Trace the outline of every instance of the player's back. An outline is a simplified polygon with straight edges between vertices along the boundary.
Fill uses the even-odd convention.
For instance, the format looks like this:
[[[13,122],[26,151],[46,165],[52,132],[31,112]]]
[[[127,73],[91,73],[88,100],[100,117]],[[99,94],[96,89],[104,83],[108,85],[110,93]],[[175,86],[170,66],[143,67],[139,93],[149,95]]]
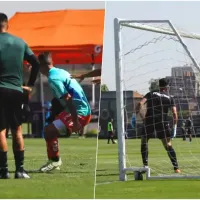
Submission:
[[[19,38],[12,35],[8,33],[0,33],[0,87],[3,87],[17,90],[22,91],[21,87],[23,83],[23,64],[24,56],[26,45],[24,41]]]
[[[173,97],[169,95],[165,92],[160,92],[156,91],[154,92],[150,92],[146,95],[147,99],[147,116],[151,116],[155,118],[163,120],[163,117],[165,121],[166,120],[168,113],[170,107],[174,104]]]
[[[50,82],[53,81],[53,82],[57,81],[61,83],[60,87],[64,87],[64,88],[60,90],[63,90],[63,93],[69,93],[72,97],[72,99],[79,115],[86,116],[91,114],[91,109],[87,99],[83,90],[79,83],[74,79],[72,79],[70,74],[65,70],[57,68],[54,68],[50,70],[49,76],[49,80]],[[60,101],[63,106],[65,105],[65,102],[61,100],[62,101]],[[56,98],[56,94],[54,94],[55,96]]]

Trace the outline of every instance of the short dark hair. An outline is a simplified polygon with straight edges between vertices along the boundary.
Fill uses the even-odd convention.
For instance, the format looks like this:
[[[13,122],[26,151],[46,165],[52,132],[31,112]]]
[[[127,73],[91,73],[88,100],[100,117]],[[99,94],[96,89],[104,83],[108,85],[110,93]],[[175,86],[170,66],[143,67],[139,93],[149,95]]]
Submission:
[[[163,78],[159,80],[159,87],[162,88],[167,87],[169,84],[169,80],[165,78]]]
[[[8,22],[8,18],[6,14],[2,13],[0,13],[0,23],[3,22]]]
[[[0,29],[2,27],[3,23],[7,23],[8,22],[8,18],[6,14],[2,13],[0,13]]]
[[[51,52],[44,52],[40,54],[39,53],[38,59],[41,64],[47,64],[47,65],[51,64],[50,60],[51,56]]]

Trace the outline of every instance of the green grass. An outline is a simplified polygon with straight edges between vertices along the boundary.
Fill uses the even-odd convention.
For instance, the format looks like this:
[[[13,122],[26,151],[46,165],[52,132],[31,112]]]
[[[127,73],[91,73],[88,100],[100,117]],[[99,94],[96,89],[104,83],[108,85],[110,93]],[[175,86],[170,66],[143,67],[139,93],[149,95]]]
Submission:
[[[134,181],[133,173],[128,173],[128,182],[119,182],[118,173],[118,149],[117,145],[112,144],[108,145],[105,140],[99,140],[99,151],[98,158],[97,175],[96,198],[110,198],[114,199],[119,198],[123,199],[126,198],[192,198],[200,198],[200,189],[199,191],[200,180],[154,180]],[[181,170],[183,174],[200,175],[200,139],[194,139],[192,143],[184,142],[180,139],[175,139],[173,142],[174,149],[176,150]],[[159,140],[152,139],[149,143],[149,165],[152,170],[152,175],[173,175],[173,169],[170,162],[165,150]],[[127,158],[127,167],[132,166],[140,167],[142,165],[140,153],[140,140],[126,140]]]
[[[17,180],[13,179],[14,174],[11,173],[12,179],[8,180],[0,180],[0,197],[3,198],[71,198],[93,198],[94,178],[95,161],[96,149],[96,139],[85,139],[72,138],[68,139],[60,139],[60,150],[63,163],[60,171],[55,171],[51,173],[30,173],[31,179],[21,180]],[[43,139],[25,139],[25,169],[30,170],[35,170],[42,166],[41,165],[45,164],[47,160],[46,155],[46,150],[45,143]],[[11,139],[8,139],[9,145],[9,170],[12,171],[14,170],[14,164],[11,146]]]
[[[23,123],[22,126],[23,134],[28,134],[28,123]],[[31,122],[30,124],[30,132],[31,130]]]
[[[23,123],[22,126],[23,135],[29,134],[28,133],[28,123]],[[11,136],[11,132],[9,128],[9,136]],[[30,132],[31,130],[31,122],[30,124]]]
[[[30,173],[31,180],[17,180],[13,179],[14,173],[11,174],[12,179],[8,180],[0,180],[0,198],[47,198],[51,199],[58,198],[93,198],[94,188],[94,177],[96,146],[96,139],[60,138],[60,148],[63,164],[60,171],[55,171],[51,173]],[[196,180],[155,180],[133,181],[133,173],[128,173],[128,182],[118,182],[118,151],[117,144],[106,144],[107,140],[99,140],[99,148],[97,172],[96,198],[110,198],[114,199],[123,198],[194,198],[200,198],[200,191],[199,189],[200,181]],[[200,139],[194,139],[192,143],[184,142],[180,139],[175,139],[173,143],[183,174],[200,175]],[[159,140],[150,140],[149,147],[149,164],[152,170],[152,175],[167,174],[173,174],[173,170],[166,153]],[[25,157],[25,168],[28,170],[36,170],[46,162],[46,149],[44,139],[25,139],[26,150]],[[127,166],[141,166],[140,147],[140,140],[127,140],[126,143],[128,154],[128,159]],[[9,145],[9,170],[14,172],[14,164],[11,146],[11,139],[8,139]]]

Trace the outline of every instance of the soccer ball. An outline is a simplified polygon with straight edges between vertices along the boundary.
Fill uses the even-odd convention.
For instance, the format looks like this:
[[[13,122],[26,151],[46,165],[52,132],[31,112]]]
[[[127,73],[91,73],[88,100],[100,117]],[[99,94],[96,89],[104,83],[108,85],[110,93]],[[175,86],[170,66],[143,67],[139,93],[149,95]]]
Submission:
[[[137,171],[135,171],[134,174],[134,179],[137,180],[143,180],[143,176],[141,172]]]

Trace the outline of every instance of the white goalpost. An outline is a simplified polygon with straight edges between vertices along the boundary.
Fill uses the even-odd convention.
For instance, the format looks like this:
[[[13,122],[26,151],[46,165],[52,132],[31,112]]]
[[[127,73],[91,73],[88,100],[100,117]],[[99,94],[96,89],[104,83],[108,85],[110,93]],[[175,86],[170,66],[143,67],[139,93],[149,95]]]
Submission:
[[[198,102],[198,98],[200,93],[200,67],[197,60],[193,55],[183,39],[189,39],[200,40],[200,34],[193,34],[182,31],[178,31],[169,20],[125,20],[114,18],[114,37],[115,59],[116,81],[116,116],[118,140],[119,181],[127,181],[127,173],[131,172],[135,172],[135,179],[141,179],[142,174],[146,173],[146,179],[200,179],[200,172],[192,163],[193,162],[200,164],[198,157],[198,151],[200,159],[200,143],[198,148],[198,142],[197,126],[193,124],[193,133],[195,141],[190,146],[181,141],[181,136],[173,141],[175,149],[178,153],[177,154],[178,161],[185,171],[183,174],[174,174],[169,171],[165,172],[165,162],[167,167],[171,164],[166,154],[164,160],[154,152],[154,158],[158,164],[151,169],[151,163],[148,168],[142,167],[142,160],[140,154],[140,142],[137,141],[137,150],[135,146],[136,139],[140,139],[139,133],[141,130],[138,124],[142,122],[137,118],[137,127],[133,130],[128,126],[131,116],[135,112],[136,100],[133,96],[134,105],[133,110],[127,110],[126,91],[134,91],[144,96],[148,91],[149,83],[151,79],[157,80],[160,78],[169,77],[172,83],[170,92],[176,95],[176,104],[179,108],[179,117],[180,123],[184,120],[186,115],[190,115],[192,122],[199,116],[194,113],[200,111]],[[127,132],[134,133],[133,139],[126,139]],[[130,152],[132,147],[137,151],[137,155],[132,153],[129,158],[128,152]],[[178,76],[178,71],[182,70]],[[191,102],[195,102],[193,107]],[[182,150],[185,152],[183,156]],[[148,158],[151,159],[151,154]],[[189,160],[186,161],[186,156]]]

